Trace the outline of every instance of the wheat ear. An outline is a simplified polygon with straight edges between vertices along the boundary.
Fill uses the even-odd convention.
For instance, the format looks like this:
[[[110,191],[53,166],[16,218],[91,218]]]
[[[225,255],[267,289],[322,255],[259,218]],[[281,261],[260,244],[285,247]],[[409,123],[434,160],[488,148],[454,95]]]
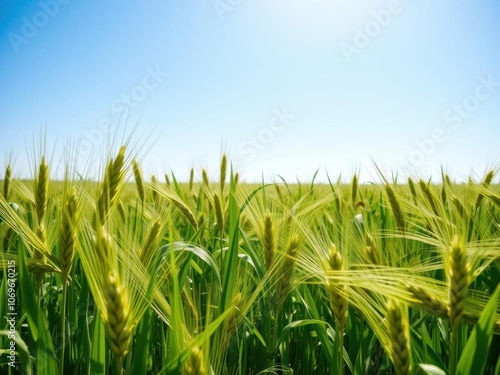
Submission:
[[[411,355],[410,344],[409,325],[407,319],[407,314],[397,300],[389,300],[387,307],[386,327],[389,337],[390,343],[390,357],[393,363],[395,371],[397,375],[405,375],[410,374],[411,368]]]
[[[439,216],[439,212],[437,206],[436,199],[433,193],[427,183],[421,179],[420,178],[419,182],[419,186],[427,200],[430,205],[433,212],[436,216]]]
[[[38,223],[36,229],[36,236],[44,243],[46,242],[45,227],[44,220],[47,208],[48,192],[49,176],[48,165],[46,164],[45,157],[42,157],[38,172],[37,178],[35,182],[35,207]],[[45,262],[45,257],[36,247],[33,251],[33,255],[35,258]],[[41,282],[41,276],[37,280],[39,285]]]
[[[143,180],[142,173],[138,164],[135,158],[132,162],[132,167],[135,181],[137,190],[141,204],[144,204],[145,199],[144,186]]]
[[[188,361],[184,366],[184,370],[186,375],[204,375],[206,374],[202,351],[196,345],[191,349]]]
[[[192,192],[194,183],[194,168],[191,168],[190,170],[189,187],[189,191]]]
[[[223,193],[226,180],[227,176],[227,168],[228,162],[226,154],[225,153],[222,157],[220,168],[220,186],[221,194]]]
[[[448,314],[448,308],[446,303],[440,300],[423,288],[417,285],[406,283],[406,288],[413,298],[415,305],[420,309],[434,316],[442,318],[447,318]]]
[[[117,196],[124,177],[124,170],[123,170],[125,159],[125,146],[122,146],[116,158],[108,163],[103,181],[101,185],[101,191],[97,203],[97,207],[96,211],[98,215],[99,224],[104,224],[107,220],[111,209],[114,205],[117,199]]]
[[[284,202],[281,190],[278,184],[276,183],[274,183],[274,187],[277,195],[280,202],[282,203]]]
[[[376,265],[381,265],[382,263],[380,260],[380,255],[378,249],[375,244],[372,236],[367,232],[365,234],[365,251],[369,261],[373,264]]]
[[[415,185],[411,177],[408,177],[408,184],[413,200],[416,205],[417,203],[417,193]]]
[[[205,169],[202,169],[202,181],[204,186],[208,189],[210,186],[210,185],[207,172]]]
[[[48,186],[49,182],[49,175],[48,166],[46,163],[45,158],[43,156],[39,167],[38,174],[36,181],[35,194],[35,210],[37,215],[38,223],[42,222],[46,213],[47,207]]]
[[[141,261],[146,267],[150,262],[153,257],[154,252],[159,244],[161,237],[161,225],[160,221],[156,218],[151,225],[148,232],[143,241],[140,252],[139,257]]]
[[[391,185],[387,184],[385,187],[385,189],[387,196],[395,222],[397,227],[401,232],[405,232],[405,219],[404,214],[401,208],[401,206],[394,190]]]
[[[351,199],[353,204],[354,204],[357,198],[358,190],[358,178],[356,174],[353,175],[351,186]]]
[[[328,283],[328,289],[330,302],[334,316],[338,326],[338,329],[342,332],[345,327],[347,316],[347,307],[348,305],[346,296],[347,288],[345,284],[341,284],[330,281]],[[343,258],[340,252],[337,248],[335,244],[331,244],[329,254],[329,265],[330,271],[334,272],[344,271],[344,263]]]
[[[240,306],[243,299],[242,297],[242,293],[238,291],[233,297],[230,302],[229,307],[231,310],[228,315],[224,326],[223,341],[222,339],[224,345],[228,345],[230,340],[232,336],[236,330],[241,320],[242,316],[240,309]]]
[[[452,203],[454,206],[460,217],[467,221],[469,217],[465,208],[462,203],[457,197],[453,195],[451,198]]]
[[[266,264],[268,270],[270,270],[273,263],[275,252],[276,243],[275,234],[275,230],[273,221],[271,215],[268,210],[265,215],[263,224],[262,228],[261,241],[265,260]]]
[[[218,226],[220,231],[222,232],[224,228],[224,216],[221,199],[220,198],[218,193],[214,191],[213,196],[213,201],[215,212],[216,217],[217,225]]]
[[[494,176],[494,171],[492,170],[490,170],[487,174],[482,182],[482,187],[486,188],[490,185],[493,180]],[[481,204],[482,200],[484,199],[484,195],[480,193],[479,193],[476,200],[475,205],[475,210],[477,210]]]
[[[297,236],[294,236],[289,243],[287,247],[285,252],[284,257],[281,268],[281,277],[279,280],[277,297],[277,304],[278,312],[281,307],[289,291],[292,278],[292,275],[296,260],[297,253],[299,248],[299,240]]]
[[[186,218],[192,225],[195,229],[196,231],[198,227],[198,223],[194,215],[187,205],[181,200],[178,198],[173,196],[168,198],[170,199],[170,200],[175,207],[179,209],[179,210]]]
[[[460,322],[464,312],[465,300],[467,296],[469,281],[469,266],[467,262],[467,256],[465,246],[459,242],[458,238],[455,234],[450,247],[448,256],[449,260],[449,269],[448,273],[449,289],[449,299],[448,314],[452,331],[456,328]]]
[[[111,273],[108,280],[108,284],[106,288],[106,301],[107,311],[105,323],[108,339],[110,347],[116,358],[121,368],[124,358],[128,353],[132,337],[130,326],[130,308],[126,292],[116,275]]]
[[[465,245],[459,241],[458,236],[454,235],[448,253],[448,261],[449,265],[448,270],[449,295],[448,308],[448,316],[450,324],[450,346],[449,371],[451,375],[455,374],[457,359],[458,344],[457,329],[459,324],[463,318],[469,282],[469,266],[467,262],[467,255]]]
[[[3,195],[6,201],[8,201],[10,193],[10,188],[11,176],[12,172],[10,164],[8,164],[6,169],[4,179],[3,191]]]

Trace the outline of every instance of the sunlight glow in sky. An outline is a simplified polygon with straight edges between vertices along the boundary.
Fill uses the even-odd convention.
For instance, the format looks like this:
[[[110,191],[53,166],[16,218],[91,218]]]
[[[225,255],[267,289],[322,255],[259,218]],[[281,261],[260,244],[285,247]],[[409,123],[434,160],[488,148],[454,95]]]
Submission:
[[[500,2],[487,0],[481,2],[412,0],[369,1],[327,0],[232,0],[163,2],[48,0],[25,2],[6,0],[0,6],[0,144],[4,164],[13,159],[16,176],[29,177],[34,145],[39,148],[40,133],[46,132],[46,152],[56,164],[64,165],[65,155],[77,153],[84,164],[113,140],[134,131],[131,151],[143,158],[146,175],[172,169],[182,180],[187,178],[190,166],[216,171],[222,152],[227,152],[245,180],[272,179],[277,173],[289,180],[310,179],[319,167],[319,178],[347,176],[360,169],[364,182],[375,179],[374,161],[389,175],[396,172],[439,177],[441,166],[459,180],[472,173],[481,175],[489,168],[499,165],[500,113]]]

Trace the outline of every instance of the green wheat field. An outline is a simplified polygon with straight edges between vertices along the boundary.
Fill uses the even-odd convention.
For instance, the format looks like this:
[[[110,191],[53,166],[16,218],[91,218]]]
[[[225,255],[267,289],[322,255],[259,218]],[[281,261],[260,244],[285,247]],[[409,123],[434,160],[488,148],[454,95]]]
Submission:
[[[0,317],[0,374],[200,374],[213,375],[238,374],[500,374],[500,188],[496,182],[498,170],[494,168],[482,177],[460,184],[443,172],[441,184],[415,177],[402,180],[380,174],[382,184],[360,185],[356,173],[347,184],[330,178],[329,183],[266,181],[259,185],[243,183],[225,155],[221,157],[219,172],[211,176],[204,170],[191,169],[189,182],[179,182],[173,172],[160,176],[144,176],[142,164],[124,146],[104,160],[99,182],[76,177],[69,167],[65,180],[50,180],[52,165],[42,156],[33,161],[34,180],[17,180],[9,164],[5,169],[0,200]]]

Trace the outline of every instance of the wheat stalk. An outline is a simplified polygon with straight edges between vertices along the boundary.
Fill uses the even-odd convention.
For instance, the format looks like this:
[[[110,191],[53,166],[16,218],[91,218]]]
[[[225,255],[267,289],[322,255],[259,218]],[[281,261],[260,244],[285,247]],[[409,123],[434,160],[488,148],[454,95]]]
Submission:
[[[111,209],[117,200],[117,196],[124,177],[124,170],[123,170],[125,159],[125,146],[122,146],[116,158],[109,161],[105,173],[104,180],[101,185],[100,195],[97,201],[97,207],[96,212],[98,216],[96,218],[99,224],[104,224],[107,220]]]
[[[439,216],[439,212],[437,207],[436,198],[435,198],[433,193],[427,184],[421,178],[418,183],[420,188],[424,194],[433,212],[436,216]]]
[[[465,300],[467,296],[469,281],[469,266],[467,262],[467,256],[465,246],[459,242],[458,237],[455,235],[451,243],[448,256],[449,262],[448,278],[449,284],[449,297],[448,314],[452,330],[455,330],[460,322],[464,312]]]
[[[220,231],[222,232],[224,228],[224,216],[223,212],[222,203],[218,193],[214,191],[213,196],[213,198],[215,213],[217,223],[217,227],[218,225]]]
[[[155,250],[156,250],[161,239],[161,222],[157,219],[152,222],[152,223],[147,234],[144,239],[140,250],[139,259],[145,266],[149,265],[152,258]]]
[[[330,302],[334,316],[340,331],[343,332],[346,323],[347,315],[347,305],[348,305],[346,296],[347,288],[345,284],[338,285],[330,280],[328,283],[328,289]],[[344,263],[343,258],[340,252],[334,244],[331,244],[329,254],[329,265],[330,269],[333,273],[345,270],[344,269]]]
[[[56,272],[60,272],[60,270],[52,265],[48,264],[43,261],[32,259],[28,260],[27,261],[27,267],[28,271],[34,274],[38,277],[39,276],[43,276],[43,274],[48,273]]]
[[[386,316],[386,327],[389,337],[390,357],[393,363],[395,371],[397,375],[405,375],[410,374],[411,368],[411,355],[410,344],[409,325],[407,319],[407,314],[403,312],[403,308],[397,300],[392,299],[388,302]]]
[[[184,366],[184,370],[186,375],[204,375],[206,374],[204,362],[203,358],[203,354],[199,347],[195,346],[191,349],[188,361]]]
[[[9,199],[10,193],[10,188],[11,176],[12,172],[10,164],[8,164],[6,169],[4,178],[3,195],[6,201],[10,200]]]
[[[208,189],[209,189],[210,185],[207,172],[205,169],[202,169],[202,181],[204,186]]]
[[[278,184],[276,183],[274,183],[274,187],[279,200],[281,203],[285,203],[284,202],[281,190]]]
[[[241,321],[242,315],[239,307],[240,307],[242,300],[243,300],[241,292],[237,292],[233,297],[230,302],[229,307],[231,310],[228,315],[225,322],[222,342],[223,342],[224,346],[228,345],[231,338],[233,334],[236,330],[240,321]]]
[[[489,187],[494,177],[494,171],[492,170],[490,170],[485,177],[482,182],[482,187],[485,188]],[[475,210],[477,210],[481,204],[482,200],[484,199],[484,195],[480,193],[479,193],[476,200],[475,205]]]
[[[263,224],[262,228],[261,241],[265,260],[266,264],[268,270],[270,270],[273,263],[275,251],[276,244],[275,235],[275,230],[273,221],[271,215],[268,210],[265,215]]]
[[[189,187],[189,191],[192,192],[194,183],[194,168],[191,168],[190,170]]]
[[[144,204],[145,199],[144,186],[143,180],[142,173],[138,164],[135,158],[132,162],[132,166],[134,177],[139,198],[142,204]]]
[[[49,175],[48,166],[46,163],[45,158],[43,156],[40,164],[37,178],[35,184],[35,210],[37,215],[38,223],[42,222],[46,213],[47,207],[48,188],[49,180]]]
[[[408,177],[408,183],[410,191],[414,202],[416,206],[417,203],[417,193],[415,185],[411,177]]]
[[[169,196],[169,198],[172,203],[186,218],[192,225],[197,231],[198,225],[198,223],[194,215],[189,208],[183,201],[178,198],[173,196]]]
[[[426,312],[434,316],[442,318],[446,318],[448,315],[448,307],[446,303],[440,300],[434,296],[429,292],[420,286],[409,283],[407,283],[406,286],[407,291],[411,294],[417,307]]]
[[[386,183],[385,189],[387,196],[397,227],[401,232],[405,232],[405,218],[398,199],[392,186]]]
[[[380,255],[378,250],[375,244],[372,236],[367,232],[365,234],[365,251],[370,262],[375,265],[379,265],[383,263],[380,260]]]
[[[286,249],[282,263],[281,270],[281,276],[279,280],[277,298],[277,302],[278,312],[281,307],[289,291],[294,267],[296,262],[296,258],[299,247],[299,240],[297,236],[294,236],[290,241]]]
[[[110,347],[116,358],[121,369],[124,358],[128,353],[132,337],[130,322],[130,308],[126,291],[115,274],[111,273],[108,279],[108,284],[105,291],[106,299],[106,307],[107,307],[105,323],[106,331]]]
[[[220,188],[221,194],[223,193],[226,180],[227,176],[227,165],[228,163],[227,156],[224,154],[222,157],[220,168]]]
[[[120,219],[124,222],[126,221],[127,217],[125,210],[125,207],[122,201],[121,201],[116,204],[116,209],[119,215],[120,215]]]
[[[445,186],[444,182],[441,188],[441,198],[443,205],[446,205],[448,200],[447,198],[446,185]]]
[[[454,206],[460,217],[462,217],[467,222],[469,217],[466,210],[461,201],[454,195],[452,195],[451,199],[452,203]]]
[[[101,274],[108,275],[111,269],[113,268],[111,263],[113,262],[115,258],[114,249],[112,241],[112,237],[109,235],[104,226],[100,226],[96,228],[95,243],[95,248],[97,255],[97,259],[103,260],[94,266],[101,269]]]
[[[48,195],[49,173],[48,166],[45,160],[43,156],[40,164],[37,177],[35,181],[35,210],[38,223],[36,229],[36,234],[42,243],[46,244],[46,237],[44,219],[47,208]],[[34,258],[44,262],[46,261],[46,257],[36,248],[33,248],[33,254]],[[36,277],[38,287],[39,286],[40,288],[43,275],[41,274]]]
[[[198,218],[197,225],[198,223],[199,233],[199,243],[203,245],[204,241],[204,235],[205,229],[204,231],[205,216],[204,212],[201,212]]]
[[[354,204],[357,198],[358,190],[358,178],[356,174],[353,175],[351,186],[351,200],[353,204]]]
[[[458,236],[454,235],[448,253],[448,288],[449,286],[448,316],[450,323],[450,348],[449,369],[451,375],[455,375],[457,352],[458,346],[457,329],[459,324],[463,318],[466,297],[467,297],[469,281],[469,266],[467,262],[467,255],[465,245],[459,241]]]
[[[37,226],[36,230],[36,234],[40,241],[45,244],[46,242],[45,228],[44,223],[39,223]],[[41,252],[35,247],[33,250],[33,254],[34,258],[40,260],[44,262],[46,261],[46,258],[42,252]]]
[[[63,208],[60,235],[60,261],[62,278],[64,284],[68,279],[75,252],[76,242],[76,223],[77,207],[76,194],[73,189],[68,195],[64,203]]]

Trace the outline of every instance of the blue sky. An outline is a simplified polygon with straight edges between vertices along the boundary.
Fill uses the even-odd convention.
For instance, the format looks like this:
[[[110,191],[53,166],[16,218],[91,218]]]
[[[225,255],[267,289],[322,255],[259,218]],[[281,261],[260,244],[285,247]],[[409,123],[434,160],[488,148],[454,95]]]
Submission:
[[[482,175],[488,167],[499,166],[500,112],[500,3],[493,1],[392,1],[304,0],[128,1],[86,2],[75,0],[3,1],[0,7],[0,145],[4,163],[13,157],[16,176],[29,176],[30,154],[42,131],[46,132],[46,149],[56,164],[79,143],[81,160],[89,157],[89,149],[103,150],[112,134],[126,134],[135,126],[134,143],[147,143],[139,151],[147,174],[171,169],[184,179],[192,165],[216,171],[221,153],[225,150],[248,182],[280,175],[290,180],[310,178],[319,167],[321,176],[349,175],[360,169],[363,181],[375,179],[373,160],[385,171],[438,176],[441,165],[458,179],[473,172]]]

